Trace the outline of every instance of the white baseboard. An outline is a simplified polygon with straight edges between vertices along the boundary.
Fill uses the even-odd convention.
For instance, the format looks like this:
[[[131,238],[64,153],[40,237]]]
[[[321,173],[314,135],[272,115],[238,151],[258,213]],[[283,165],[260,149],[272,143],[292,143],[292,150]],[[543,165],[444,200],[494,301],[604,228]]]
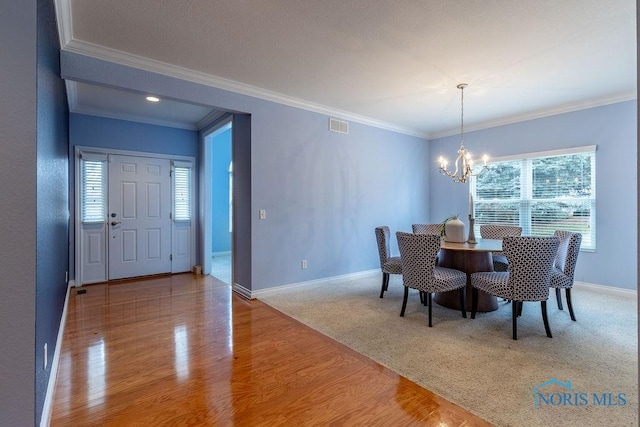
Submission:
[[[245,298],[250,300],[254,298],[251,291],[243,286],[238,284],[239,283],[234,283],[232,287],[232,290],[240,295]]]
[[[289,289],[317,284],[325,283],[342,280],[355,279],[372,275],[381,275],[380,269],[373,269],[375,270],[370,270],[342,275],[335,276],[324,278],[308,281],[289,284],[255,291],[251,291],[251,297],[255,298],[286,289]]]
[[[581,288],[588,289],[599,293],[615,295],[630,298],[637,299],[637,290],[621,288],[602,285],[595,284],[584,282],[574,281],[574,288],[580,289]]]
[[[62,315],[56,341],[56,345],[51,365],[51,370],[48,382],[45,400],[43,406],[43,410],[40,422],[40,427],[48,427],[50,423],[52,413],[54,396],[61,351],[66,323],[68,303],[71,288],[75,286],[75,281],[71,280],[68,283]]]
[[[243,288],[245,294],[243,295],[250,299],[259,297],[283,290],[329,282],[343,280],[355,279],[372,275],[380,275],[380,269],[374,269],[343,275],[335,276],[302,282],[295,283],[254,291]],[[621,288],[576,281],[573,286],[576,288],[582,288],[589,289],[596,292],[604,293],[637,299],[637,290]]]

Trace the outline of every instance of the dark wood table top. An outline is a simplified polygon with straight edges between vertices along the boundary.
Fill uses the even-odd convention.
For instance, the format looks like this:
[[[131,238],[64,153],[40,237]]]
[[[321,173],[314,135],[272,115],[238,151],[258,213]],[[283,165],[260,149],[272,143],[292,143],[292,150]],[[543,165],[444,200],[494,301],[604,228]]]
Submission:
[[[502,240],[498,239],[486,239],[478,238],[476,244],[447,242],[443,240],[441,243],[441,248],[443,249],[457,251],[482,252],[493,252],[502,250]]]

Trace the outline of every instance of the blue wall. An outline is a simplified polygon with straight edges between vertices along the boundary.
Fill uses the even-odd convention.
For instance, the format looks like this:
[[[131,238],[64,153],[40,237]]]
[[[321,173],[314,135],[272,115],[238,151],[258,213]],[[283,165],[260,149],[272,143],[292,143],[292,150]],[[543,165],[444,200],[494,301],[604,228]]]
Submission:
[[[254,290],[379,268],[374,227],[387,224],[393,233],[399,230],[410,231],[412,223],[426,220],[428,213],[427,199],[429,179],[425,162],[429,154],[429,146],[425,140],[351,122],[348,135],[328,131],[328,116],[282,105],[264,102],[257,105],[252,114],[254,138],[252,149],[253,164],[252,201],[255,215],[260,208],[267,211],[267,220],[254,220],[253,247]],[[300,270],[301,259],[308,260],[308,270]],[[392,251],[397,254],[396,240],[392,238]]]
[[[68,145],[68,113],[65,86],[59,75],[59,48],[53,3],[47,0],[38,0],[37,126],[37,204],[36,299],[35,384],[36,401],[35,405],[36,421],[41,418],[52,366],[52,361],[57,344],[57,337],[67,289],[66,274],[69,264],[69,194],[68,185],[69,175],[67,149]],[[44,343],[48,344],[47,359],[47,370],[43,367],[44,351]]]
[[[229,231],[229,166],[231,159],[232,130],[229,129],[213,137],[212,156],[212,214],[213,218],[212,225],[212,252],[226,252],[231,251],[231,235]]]
[[[168,127],[107,118],[78,114],[70,114],[70,153],[73,159],[73,150],[76,145],[106,148],[113,149],[197,157],[198,153],[198,132]]]
[[[619,103],[472,132],[465,134],[465,146],[474,153],[485,152],[489,155],[495,157],[591,145],[597,145],[596,159],[596,252],[582,251],[579,256],[575,276],[576,280],[589,283],[632,289],[637,289],[637,238],[636,234],[637,214],[637,133],[637,101]],[[431,159],[430,216],[432,221],[437,222],[456,212],[468,213],[468,185],[453,184],[451,180],[439,174],[436,165],[437,159],[441,154],[451,157],[459,145],[459,135],[431,141]]]
[[[67,78],[137,90],[251,115],[251,213],[251,283],[239,283],[252,291],[333,276],[379,268],[374,232],[375,226],[386,224],[393,230],[411,231],[411,223],[425,221],[428,216],[427,198],[430,177],[424,163],[429,159],[429,146],[424,139],[400,134],[352,122],[349,135],[330,132],[328,128],[328,116],[187,81],[148,72],[68,52],[62,52],[63,76]],[[259,209],[267,210],[267,220],[259,220],[257,213]],[[308,259],[308,269],[301,270],[301,259]],[[392,250],[398,252],[394,241]]]

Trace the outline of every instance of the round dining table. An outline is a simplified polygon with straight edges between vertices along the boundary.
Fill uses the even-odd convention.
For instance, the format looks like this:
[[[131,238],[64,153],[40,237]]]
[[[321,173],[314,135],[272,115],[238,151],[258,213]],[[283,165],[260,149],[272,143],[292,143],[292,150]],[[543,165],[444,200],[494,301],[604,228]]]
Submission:
[[[493,265],[492,252],[498,251],[502,251],[502,240],[498,239],[483,239],[479,238],[476,243],[459,243],[442,241],[438,259],[438,265],[442,267],[452,268],[465,272],[467,276],[466,299],[467,311],[471,311],[471,296],[472,292],[471,281],[471,274],[477,272],[482,272],[493,271]],[[460,310],[460,300],[458,291],[435,293],[434,301],[440,305],[453,309]],[[497,310],[498,306],[497,298],[482,291],[478,291],[478,312],[487,312]]]

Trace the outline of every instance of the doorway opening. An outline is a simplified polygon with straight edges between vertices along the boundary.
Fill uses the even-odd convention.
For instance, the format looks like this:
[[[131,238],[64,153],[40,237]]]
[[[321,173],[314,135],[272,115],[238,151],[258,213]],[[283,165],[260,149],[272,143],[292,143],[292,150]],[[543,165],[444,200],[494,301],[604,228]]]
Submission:
[[[233,175],[232,152],[232,116],[214,127],[204,135],[204,213],[203,254],[204,262],[203,269],[205,274],[209,274],[229,285],[232,285],[233,257],[232,237],[233,229]]]

